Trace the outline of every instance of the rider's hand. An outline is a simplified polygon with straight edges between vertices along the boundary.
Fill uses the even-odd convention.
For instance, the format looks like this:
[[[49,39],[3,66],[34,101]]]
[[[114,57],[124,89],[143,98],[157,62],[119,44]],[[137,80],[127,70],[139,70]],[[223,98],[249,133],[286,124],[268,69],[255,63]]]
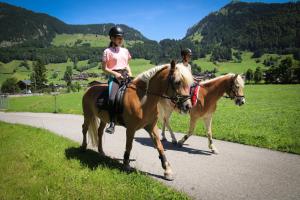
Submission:
[[[116,73],[115,78],[119,81],[124,79],[125,78],[121,75],[123,74],[117,73]]]

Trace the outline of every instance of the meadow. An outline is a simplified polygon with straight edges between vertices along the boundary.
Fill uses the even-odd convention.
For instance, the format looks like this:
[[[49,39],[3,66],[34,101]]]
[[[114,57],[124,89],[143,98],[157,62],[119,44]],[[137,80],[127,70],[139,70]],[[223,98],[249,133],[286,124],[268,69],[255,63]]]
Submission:
[[[31,70],[33,65],[32,61],[28,61],[30,68],[29,70],[24,67],[18,67],[22,61],[18,60],[15,60],[5,64],[0,62],[0,86],[8,77],[14,77],[18,80],[26,80],[30,79]],[[48,83],[61,84],[65,84],[65,81],[62,79],[67,66],[73,66],[73,61],[69,60],[64,63],[51,63],[46,65],[47,72],[46,72]],[[154,66],[148,60],[142,59],[132,59],[129,63],[131,67],[133,75],[135,76],[144,71]],[[98,65],[83,72],[88,73],[97,73],[99,74],[103,72],[100,68],[99,70],[100,64],[99,62]],[[82,61],[78,61],[77,66],[79,68],[88,65],[88,60],[84,60]],[[83,80],[78,82],[85,84],[93,80],[99,80],[99,78],[90,78],[86,81]],[[57,73],[57,77],[52,77],[53,73]],[[80,73],[74,70],[73,69],[73,73]]]
[[[230,99],[220,99],[217,110],[213,119],[213,137],[217,139],[229,141],[293,153],[300,154],[300,98],[300,85],[245,85],[246,105],[238,107]],[[9,99],[9,107],[8,111],[49,112],[54,112],[54,96],[48,95],[42,96],[18,97]],[[82,114],[81,101],[83,91],[77,93],[61,94],[57,96],[58,113]],[[189,119],[188,115],[182,115],[174,113],[171,120],[171,124],[175,132],[186,133],[188,129]],[[203,123],[199,121],[195,131],[195,135],[205,135]]]
[[[0,199],[189,199],[188,196],[173,189],[168,187],[139,171],[134,171],[130,173],[123,171],[122,164],[115,160],[105,157],[100,157],[97,152],[90,150],[83,152],[79,150],[79,144],[45,130],[22,125],[11,124],[0,122],[0,126],[1,130],[0,135],[0,183]]]
[[[54,38],[51,43],[54,46],[70,46],[68,47],[77,46],[82,46],[87,44],[91,46],[92,47],[107,47],[110,41],[109,36],[105,36],[97,34],[57,34]],[[132,46],[133,44],[138,43],[143,43],[143,41],[139,40],[125,40],[124,45],[127,48]]]
[[[252,58],[253,53],[251,52],[243,52],[241,56],[243,61],[239,62],[235,61],[235,60],[223,62],[218,62],[214,63],[210,61],[210,55],[206,55],[206,57],[204,58],[197,59],[192,63],[194,63],[201,67],[202,71],[207,70],[212,71],[210,70],[217,69],[217,71],[216,75],[220,75],[231,72],[240,74],[245,73],[248,69],[252,69],[254,72],[257,67],[261,67],[263,69],[267,69],[263,63],[264,60],[271,57],[276,58],[278,58],[278,62],[283,59],[289,56],[290,57],[292,58],[292,55],[287,55],[269,54],[265,54],[263,55],[259,58]]]

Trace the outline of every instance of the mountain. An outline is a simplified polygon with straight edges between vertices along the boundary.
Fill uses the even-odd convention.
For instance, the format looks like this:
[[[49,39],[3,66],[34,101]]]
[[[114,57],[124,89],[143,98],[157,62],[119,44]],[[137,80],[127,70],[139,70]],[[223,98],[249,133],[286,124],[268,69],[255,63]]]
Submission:
[[[145,58],[156,64],[168,62],[175,58],[180,59],[180,49],[187,47],[192,49],[194,59],[210,54],[213,61],[231,60],[235,50],[246,51],[252,51],[256,57],[260,57],[264,53],[293,54],[295,59],[300,60],[300,3],[256,3],[234,2],[227,5],[215,12],[211,13],[196,24],[187,30],[186,36],[181,40],[164,39],[159,42],[147,39],[138,31],[125,25],[121,25],[125,32],[125,38],[128,45],[127,47],[134,58]],[[102,51],[110,40],[106,37],[102,47],[99,41],[104,37],[93,37],[89,42],[79,34],[97,34],[107,36],[109,29],[115,24],[109,23],[105,24],[73,25],[67,24],[58,19],[48,15],[34,12],[18,7],[4,3],[0,3],[0,61],[5,63],[14,60],[35,60],[41,58],[49,62],[54,63],[65,62],[68,58],[82,60],[88,59],[99,62]],[[72,38],[72,42],[68,41]],[[67,40],[67,44],[63,43]],[[60,38],[56,37],[59,34]]]
[[[107,35],[110,28],[115,25],[111,23],[103,24],[75,25],[67,24],[56,18],[46,14],[33,12],[29,10],[4,3],[0,3],[0,47],[7,47],[16,45],[44,47],[49,46],[56,34],[60,34],[64,33],[71,34],[77,33],[88,34],[92,34]],[[126,40],[137,40],[145,41],[149,40],[145,37],[138,31],[130,27],[121,24],[120,26],[124,29]]]
[[[227,5],[216,12],[211,13],[196,24],[187,30],[186,36],[183,38],[191,40],[198,44],[203,48],[211,49],[215,46],[220,46],[244,50],[256,51],[259,50],[269,52],[283,53],[289,49],[300,48],[300,2],[296,3],[257,3],[235,2]]]

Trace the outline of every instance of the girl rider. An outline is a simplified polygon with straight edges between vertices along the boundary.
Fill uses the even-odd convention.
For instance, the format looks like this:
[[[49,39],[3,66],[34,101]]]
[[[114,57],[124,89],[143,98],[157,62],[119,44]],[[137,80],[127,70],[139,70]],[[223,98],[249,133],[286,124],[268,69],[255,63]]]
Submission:
[[[109,78],[108,82],[109,88],[109,105],[110,125],[105,131],[110,134],[114,133],[115,124],[114,113],[114,102],[116,94],[119,88],[119,83],[127,76],[132,76],[130,67],[128,62],[131,58],[129,51],[125,48],[122,47],[123,41],[123,37],[124,33],[120,26],[115,26],[110,29],[109,34],[111,42],[110,41],[109,47],[104,50],[102,60],[102,67],[103,71],[109,74]]]

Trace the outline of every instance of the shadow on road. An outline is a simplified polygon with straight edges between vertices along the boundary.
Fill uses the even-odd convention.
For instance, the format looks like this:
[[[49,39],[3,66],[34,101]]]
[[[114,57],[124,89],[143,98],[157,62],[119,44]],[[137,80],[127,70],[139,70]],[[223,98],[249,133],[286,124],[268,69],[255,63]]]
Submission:
[[[117,158],[111,158],[107,156],[100,156],[99,153],[90,149],[87,149],[84,151],[81,150],[80,147],[72,147],[65,149],[65,155],[68,160],[74,159],[79,160],[82,165],[83,166],[87,167],[92,170],[94,170],[98,167],[106,167],[112,169],[117,169],[124,172],[130,173],[134,172],[162,179],[164,179],[164,176],[159,175],[148,172],[141,171],[134,168],[131,169],[133,170],[128,171],[124,170],[123,165],[123,164],[119,162],[124,160],[123,159]],[[131,159],[131,161],[136,161],[133,159]]]
[[[192,154],[208,155],[206,156],[212,155],[212,152],[209,151],[196,149],[188,147],[185,145],[184,145],[181,147],[177,146],[179,145],[174,145],[174,144],[168,141],[163,141],[162,143],[164,147],[165,150],[169,150],[178,151],[186,152]],[[152,139],[147,137],[137,137],[136,136],[135,141],[138,142],[143,145],[147,146],[154,147],[154,145]]]

